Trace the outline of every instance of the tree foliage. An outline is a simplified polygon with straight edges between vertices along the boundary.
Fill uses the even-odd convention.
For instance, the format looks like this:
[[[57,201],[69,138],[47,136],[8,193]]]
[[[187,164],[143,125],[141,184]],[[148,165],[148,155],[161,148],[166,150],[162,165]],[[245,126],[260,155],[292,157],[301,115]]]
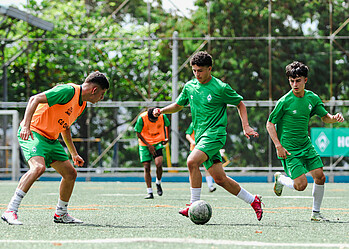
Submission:
[[[146,1],[140,0],[128,1],[124,8],[117,9],[125,0],[47,1],[38,1],[30,0],[24,11],[54,24],[54,30],[45,32],[22,21],[4,17],[0,25],[0,60],[5,62],[29,46],[29,50],[21,55],[8,67],[9,101],[27,101],[31,95],[44,91],[60,83],[74,82],[80,85],[88,73],[97,70],[106,73],[113,87],[106,94],[105,101],[140,101],[153,98],[157,101],[171,100],[172,35],[175,30],[179,32],[179,65],[183,64],[197,49],[204,42],[204,38],[211,38],[201,50],[207,50],[214,58],[213,75],[228,83],[247,100],[276,100],[288,91],[289,87],[284,72],[285,66],[294,60],[304,61],[310,68],[308,89],[312,90],[325,100],[330,99],[331,90],[334,99],[347,99],[349,95],[348,39],[338,38],[333,41],[333,81],[330,80],[330,41],[326,39],[316,39],[312,37],[327,37],[341,26],[346,19],[349,7],[347,1],[341,0],[332,1],[333,7],[331,32],[329,5],[328,1],[309,1],[299,0],[271,1],[271,31],[268,26],[269,16],[269,1],[219,0],[214,1],[202,0],[195,0],[197,10],[191,12],[189,18],[167,12],[162,9],[161,0]],[[248,109],[250,124],[257,129],[261,136],[259,140],[248,141],[243,136],[240,122],[235,108],[229,108],[228,138],[226,148],[230,157],[239,158],[236,162],[241,166],[251,165],[258,166],[265,166],[267,161],[268,142],[265,124],[269,112],[268,108],[257,107]],[[78,137],[103,137],[101,147],[105,148],[130,121],[140,112],[142,108],[105,108],[95,107],[89,109],[85,116],[75,124],[74,135]],[[138,156],[133,145],[119,144],[120,164],[134,166],[138,163],[131,161]],[[187,63],[179,74],[180,90],[193,76],[190,67]],[[188,107],[180,115],[180,130],[182,137],[191,120]],[[79,150],[84,152],[86,158],[89,150],[93,151],[89,156],[93,158],[97,157],[97,149],[85,143],[80,145]],[[269,59],[268,55],[269,35],[271,36],[271,75],[272,91],[269,93]],[[349,37],[349,25],[346,25],[336,36]],[[112,155],[109,155],[104,166],[112,164]],[[130,130],[124,137],[135,138],[135,134]],[[186,145],[181,143],[181,150],[185,156]],[[186,160],[181,156],[181,165]],[[314,125],[320,125],[315,118]]]

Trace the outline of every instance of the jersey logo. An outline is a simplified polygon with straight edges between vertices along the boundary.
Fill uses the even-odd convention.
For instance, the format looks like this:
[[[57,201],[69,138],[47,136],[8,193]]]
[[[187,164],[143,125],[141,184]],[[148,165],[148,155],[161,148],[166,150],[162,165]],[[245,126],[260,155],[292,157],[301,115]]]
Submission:
[[[36,147],[33,147],[32,150],[35,154],[37,150]]]
[[[297,114],[297,110],[293,110],[293,114]]]
[[[210,93],[207,97],[208,102],[210,102],[212,99],[212,97]]]
[[[71,107],[69,108],[68,109],[65,113],[69,116],[70,116],[73,110],[73,108]]]
[[[309,107],[309,110],[312,110],[312,105],[310,103],[308,107]]]
[[[193,95],[190,95],[191,99],[193,99]]]

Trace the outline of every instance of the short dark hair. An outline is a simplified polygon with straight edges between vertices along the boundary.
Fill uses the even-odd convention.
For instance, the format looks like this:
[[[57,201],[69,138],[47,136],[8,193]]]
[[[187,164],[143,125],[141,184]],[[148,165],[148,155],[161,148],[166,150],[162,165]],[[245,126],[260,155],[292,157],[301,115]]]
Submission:
[[[96,71],[91,73],[90,73],[86,79],[85,80],[86,83],[94,83],[98,85],[103,89],[109,89],[109,82],[106,76],[102,73],[98,71]]]
[[[212,66],[212,56],[206,52],[201,51],[197,53],[191,58],[190,64],[191,66],[195,65],[200,66]]]
[[[307,77],[308,75],[309,68],[303,63],[301,62],[295,61],[288,65],[287,65],[285,69],[287,78],[291,77],[292,78],[300,77],[302,76]]]
[[[155,108],[151,108],[147,110],[149,111],[148,112],[147,115],[148,113],[148,117],[150,120],[157,121],[158,119],[158,117],[155,117],[153,114],[153,112]]]

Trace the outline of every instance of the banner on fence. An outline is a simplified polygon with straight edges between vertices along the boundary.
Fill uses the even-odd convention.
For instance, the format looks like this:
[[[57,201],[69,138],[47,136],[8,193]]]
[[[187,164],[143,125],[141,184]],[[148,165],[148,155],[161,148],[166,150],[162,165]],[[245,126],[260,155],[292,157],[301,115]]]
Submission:
[[[316,150],[321,157],[342,156],[349,156],[349,128],[311,128],[311,139],[314,146]]]

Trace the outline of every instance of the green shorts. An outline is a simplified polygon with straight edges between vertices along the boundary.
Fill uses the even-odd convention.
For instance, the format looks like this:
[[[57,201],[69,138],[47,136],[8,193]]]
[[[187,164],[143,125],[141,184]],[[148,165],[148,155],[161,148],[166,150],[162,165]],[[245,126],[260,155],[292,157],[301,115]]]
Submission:
[[[208,157],[208,158],[203,164],[203,166],[207,169],[208,169],[214,164],[218,162],[222,162],[222,158],[220,153],[220,149],[222,149],[226,141],[226,135],[222,136],[218,136],[214,138],[206,136],[201,136],[195,146],[195,149],[197,149],[205,153]]]
[[[152,161],[152,159],[158,157],[158,156],[162,156],[162,152],[163,146],[161,142],[159,143],[152,146],[154,146],[157,153],[157,156],[154,157],[150,152],[147,146],[139,146],[139,154],[141,163],[145,162]]]
[[[18,131],[18,140],[22,150],[26,161],[35,156],[39,156],[44,157],[46,166],[48,166],[55,161],[64,161],[69,160],[69,158],[60,142],[57,140],[51,140],[33,131],[32,130],[34,141],[30,136],[28,140],[21,139],[20,136],[21,126]]]
[[[287,159],[280,159],[286,173],[291,179],[295,179],[303,174],[305,174],[308,172],[318,168],[322,168],[324,166],[320,157],[313,146],[312,146],[307,149],[300,152],[294,155],[291,151],[290,153],[292,154],[287,156]]]

